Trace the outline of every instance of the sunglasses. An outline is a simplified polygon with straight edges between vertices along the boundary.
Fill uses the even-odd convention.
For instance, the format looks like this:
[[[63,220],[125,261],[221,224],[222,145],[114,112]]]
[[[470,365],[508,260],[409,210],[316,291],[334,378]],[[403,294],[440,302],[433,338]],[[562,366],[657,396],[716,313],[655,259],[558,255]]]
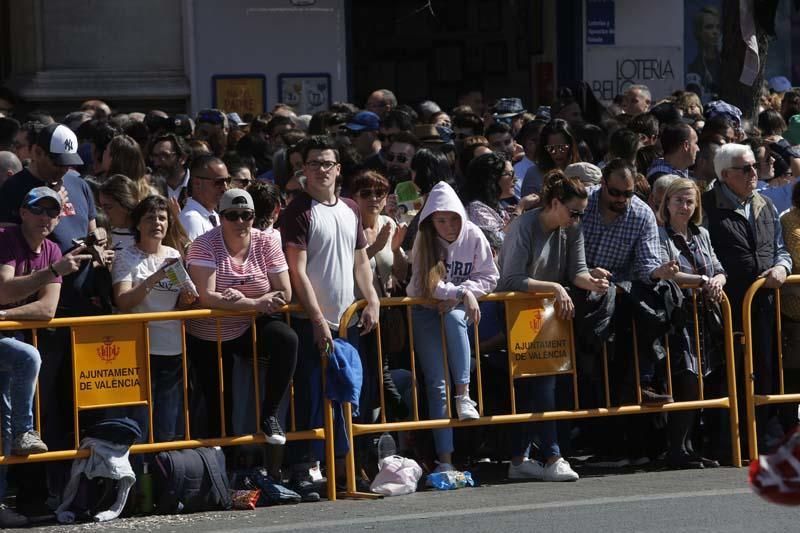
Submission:
[[[394,135],[389,135],[381,133],[379,133],[377,137],[380,142],[392,142],[394,138]]]
[[[372,198],[380,200],[387,196],[389,190],[383,189],[361,189],[358,193],[359,197],[363,199],[368,199]]]
[[[38,216],[44,214],[51,218],[56,218],[61,214],[61,209],[57,207],[47,207],[36,205],[31,205],[26,207],[28,211],[34,215]]]
[[[568,209],[570,216],[571,219],[575,219],[582,220],[585,215],[585,211],[581,211],[570,209]]]
[[[254,182],[256,180],[251,179],[241,178],[235,178],[231,181],[237,182],[235,183],[241,187],[238,188],[247,188],[250,184]]]
[[[307,167],[313,170],[322,170],[326,172],[331,170],[335,166],[339,163],[332,161],[310,161],[305,163]]]
[[[553,145],[546,145],[545,148],[549,154],[564,153],[568,152],[570,148],[570,144],[557,144]]]
[[[230,185],[232,179],[230,176],[216,177],[200,176],[202,175],[192,174],[190,177],[208,181],[213,181],[215,186],[219,186],[224,184],[226,186]]]
[[[606,189],[609,195],[615,197],[626,197],[624,198],[629,199],[634,196],[635,192],[634,190],[620,190],[606,185]]]
[[[389,162],[394,162],[395,160],[399,163],[403,164],[411,160],[404,154],[396,154],[389,152],[385,155],[385,159]]]
[[[749,164],[742,166],[738,167],[734,166],[728,168],[738,170],[744,173],[748,174],[751,172],[756,170],[756,166],[753,164]]]
[[[253,211],[249,210],[238,211],[226,210],[225,212],[221,213],[222,217],[231,222],[235,222],[240,220],[246,222],[253,220],[254,216],[255,216]]]

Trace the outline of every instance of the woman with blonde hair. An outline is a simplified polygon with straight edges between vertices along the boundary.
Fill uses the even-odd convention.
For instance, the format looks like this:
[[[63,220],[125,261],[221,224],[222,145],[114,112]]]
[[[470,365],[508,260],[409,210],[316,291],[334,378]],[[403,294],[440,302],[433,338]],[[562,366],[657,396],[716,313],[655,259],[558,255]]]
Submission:
[[[697,329],[690,323],[672,333],[669,339],[673,378],[673,396],[676,401],[690,401],[698,398],[698,374],[702,371],[704,376],[721,369],[723,362],[721,348],[716,341],[719,336],[709,329],[714,321],[710,319],[717,314],[716,307],[722,296],[722,291],[727,279],[726,274],[712,247],[708,231],[700,225],[702,218],[701,194],[695,182],[689,179],[680,178],[673,181],[666,190],[658,212],[662,262],[677,261],[680,270],[673,279],[679,283],[700,285],[704,297],[698,298]],[[700,468],[719,465],[715,462],[698,456],[692,442],[692,430],[695,414],[694,410],[670,413],[668,426],[669,434],[668,464],[674,468]],[[694,317],[691,295],[684,299],[686,316]],[[696,348],[699,341],[701,349],[699,355]],[[696,339],[696,331],[700,332],[700,338]]]

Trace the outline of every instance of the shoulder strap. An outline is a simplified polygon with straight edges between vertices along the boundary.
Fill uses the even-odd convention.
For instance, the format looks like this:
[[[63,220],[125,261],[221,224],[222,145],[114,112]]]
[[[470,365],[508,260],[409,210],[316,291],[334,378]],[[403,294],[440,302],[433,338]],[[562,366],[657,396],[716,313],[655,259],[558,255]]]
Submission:
[[[185,459],[180,450],[167,452],[172,464],[172,477],[174,481],[175,498],[179,501],[182,497],[186,478],[185,471]]]
[[[214,451],[207,448],[197,448],[195,451],[199,454],[205,466],[209,473],[211,481],[214,487],[219,495],[220,501],[225,507],[229,507],[231,503],[227,480],[223,477],[218,460]]]

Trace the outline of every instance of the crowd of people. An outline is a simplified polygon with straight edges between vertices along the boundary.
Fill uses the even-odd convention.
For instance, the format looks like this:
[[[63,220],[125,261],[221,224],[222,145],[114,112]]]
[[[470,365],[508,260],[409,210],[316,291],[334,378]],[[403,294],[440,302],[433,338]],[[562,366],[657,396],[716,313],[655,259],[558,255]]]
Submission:
[[[320,353],[330,353],[342,329],[362,356],[364,375],[358,419],[365,424],[379,419],[382,396],[389,421],[411,417],[411,353],[426,393],[421,399],[422,417],[476,419],[474,327],[479,329],[486,414],[509,412],[504,307],[478,299],[494,291],[549,292],[556,317],[573,320],[581,408],[637,403],[656,405],[699,398],[701,375],[706,397],[727,395],[720,304],[725,292],[734,312],[734,331],[742,331],[742,302],[749,285],[763,277],[767,288],[780,287],[800,259],[800,91],[764,91],[757,120],[749,122],[734,105],[681,91],[654,103],[646,86],[634,85],[607,107],[597,100],[585,82],[559,90],[556,102],[529,112],[518,97],[500,98],[487,107],[479,91],[467,90],[449,111],[430,101],[404,105],[386,88],[372,92],[362,109],[344,102],[308,117],[281,103],[262,116],[244,116],[212,108],[190,116],[113,111],[104,101],[90,100],[58,122],[45,110],[17,109],[0,122],[0,321],[205,308],[259,313],[255,322],[248,316],[187,320],[184,340],[178,320],[149,323],[154,441],[171,441],[185,436],[181,353],[187,348],[191,434],[197,438],[261,431],[273,447],[286,444],[287,392],[293,381],[296,429],[317,427],[320,396]],[[707,468],[731,461],[729,429],[720,413],[687,411],[630,418],[494,426],[493,431],[434,429],[433,444],[401,434],[400,453],[435,460],[439,471],[485,457],[509,461],[508,478],[574,482],[579,476],[567,460],[582,451],[596,467],[616,467],[662,459],[672,468]],[[27,454],[72,447],[72,365],[68,330],[39,330],[37,349],[27,331],[5,332],[0,344],[4,453]],[[777,391],[777,343],[800,338],[800,296],[788,288],[781,292],[784,340],[776,337],[774,291],[760,291],[753,302],[756,393]],[[515,380],[516,410],[523,413],[572,408],[572,382],[557,375]],[[321,458],[318,447],[298,441],[267,465],[273,477],[304,483]],[[403,315],[393,315],[383,330],[383,368],[377,368],[375,328],[387,312],[379,298],[403,294],[438,301],[411,309],[413,344]],[[768,444],[797,423],[796,409],[759,408],[760,437]],[[59,490],[62,478],[17,476],[19,509]],[[252,357],[261,360],[260,428],[253,428]],[[784,350],[786,391],[800,388],[800,363]],[[184,264],[197,294],[165,275],[166,266]],[[37,376],[43,436],[34,431],[32,405]],[[344,310],[361,298],[367,305],[351,323],[340,323]],[[288,325],[276,312],[292,301],[303,307]],[[649,309],[664,313],[646,317],[634,335],[630,323]],[[607,343],[609,390],[602,376],[603,343]],[[696,324],[689,290],[678,284],[699,290]],[[19,516],[4,506],[0,518],[8,524]],[[741,354],[737,352],[737,376],[743,381]],[[222,346],[222,364],[217,366],[218,341]]]

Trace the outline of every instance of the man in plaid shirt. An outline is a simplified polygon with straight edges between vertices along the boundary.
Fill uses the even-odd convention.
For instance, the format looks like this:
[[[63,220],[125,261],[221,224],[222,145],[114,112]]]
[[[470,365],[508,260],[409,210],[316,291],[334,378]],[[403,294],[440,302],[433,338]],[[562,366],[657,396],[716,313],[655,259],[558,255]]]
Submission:
[[[670,272],[677,272],[677,264],[661,264],[657,225],[655,217],[649,206],[634,195],[634,169],[622,159],[614,159],[603,170],[603,179],[600,186],[591,193],[582,226],[585,244],[586,261],[594,277],[604,277],[614,282],[639,280],[648,284],[657,279],[670,277]]]
[[[638,281],[653,285],[658,279],[668,279],[678,272],[678,265],[673,261],[662,264],[656,219],[650,207],[634,195],[634,181],[635,171],[629,163],[621,159],[613,159],[603,170],[601,185],[590,192],[588,204],[582,224],[587,265],[593,278],[603,277],[612,282]],[[646,433],[647,420],[638,418],[634,420],[607,420],[603,424],[612,424],[613,430],[606,426],[596,436],[600,452],[606,453],[594,457],[591,462],[594,466],[610,467],[641,463],[646,456],[641,436]],[[619,343],[609,344],[609,348],[620,347],[616,352],[609,350],[609,379],[612,402],[626,404],[636,402],[631,396],[634,389],[630,379],[634,379],[630,331],[627,323],[616,323],[616,337]],[[600,353],[583,353],[579,367],[582,375],[581,406],[602,406],[603,389]],[[655,391],[656,362],[640,350],[640,379],[642,394],[642,404],[660,404],[672,402],[672,397]]]

